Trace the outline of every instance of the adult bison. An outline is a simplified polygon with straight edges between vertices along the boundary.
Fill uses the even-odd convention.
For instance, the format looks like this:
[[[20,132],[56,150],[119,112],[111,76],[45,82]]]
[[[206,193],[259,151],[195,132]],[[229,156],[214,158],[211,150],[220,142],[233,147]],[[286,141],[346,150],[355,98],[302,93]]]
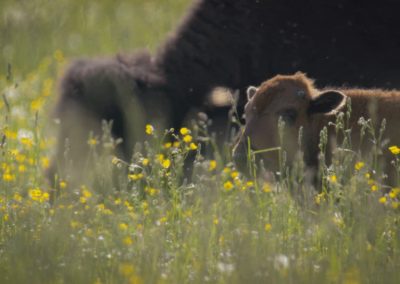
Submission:
[[[57,150],[50,172],[51,176],[60,168],[65,168],[63,160],[67,142],[72,163],[70,169],[76,169],[77,174],[81,173],[87,151],[87,135],[91,131],[99,135],[101,120],[113,120],[112,135],[125,139],[119,152],[129,160],[134,142],[140,140],[144,122],[160,123],[164,126],[179,127],[191,108],[204,108],[207,95],[213,87],[222,86],[241,90],[277,73],[292,73],[298,70],[303,70],[313,77],[317,77],[319,84],[376,86],[381,87],[400,87],[400,29],[399,4],[392,0],[373,1],[345,0],[322,1],[318,0],[197,0],[191,7],[181,24],[160,47],[154,56],[142,51],[130,57],[122,56],[106,59],[89,59],[74,61],[61,82],[61,92],[56,110],[61,123]]]
[[[248,88],[248,101],[245,107],[246,122],[244,130],[234,150],[234,157],[237,163],[245,165],[248,155],[247,151],[250,147],[254,151],[282,147],[287,154],[287,161],[290,166],[298,151],[304,152],[304,161],[308,167],[314,168],[318,167],[318,155],[320,151],[320,133],[323,128],[327,127],[327,155],[331,154],[333,137],[339,134],[352,142],[355,152],[369,152],[373,146],[378,146],[365,135],[365,124],[359,122],[359,118],[363,117],[365,121],[371,119],[370,127],[374,129],[375,133],[379,133],[382,119],[386,119],[386,128],[381,140],[389,144],[400,145],[400,129],[397,123],[400,119],[400,91],[387,91],[380,89],[368,89],[332,88],[320,90],[314,87],[314,82],[302,73],[298,72],[293,75],[278,75],[262,83],[259,88],[252,87]],[[277,151],[260,151],[266,167],[274,171],[279,170],[279,155]],[[351,135],[345,134],[335,126],[337,119],[336,114],[340,112],[349,113],[352,115],[344,120],[345,128],[351,129]],[[384,150],[383,157],[387,159],[385,165],[388,166],[393,157],[389,150]],[[279,119],[285,123],[284,127],[279,129]],[[351,110],[346,102],[351,99]],[[298,136],[302,127],[302,135]],[[389,172],[394,167],[389,167]]]

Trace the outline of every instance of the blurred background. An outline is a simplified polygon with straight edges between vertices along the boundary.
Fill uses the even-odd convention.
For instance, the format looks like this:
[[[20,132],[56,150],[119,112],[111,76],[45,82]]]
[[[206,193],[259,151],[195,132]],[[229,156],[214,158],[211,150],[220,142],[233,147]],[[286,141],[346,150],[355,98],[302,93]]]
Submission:
[[[112,55],[118,52],[128,52],[138,48],[156,49],[158,45],[177,24],[190,3],[190,0],[136,0],[124,1],[102,0],[96,1],[82,0],[0,0],[0,73],[5,73],[9,64],[13,66],[13,71],[24,74],[35,68],[44,57],[51,55],[58,49],[68,58],[72,57]]]

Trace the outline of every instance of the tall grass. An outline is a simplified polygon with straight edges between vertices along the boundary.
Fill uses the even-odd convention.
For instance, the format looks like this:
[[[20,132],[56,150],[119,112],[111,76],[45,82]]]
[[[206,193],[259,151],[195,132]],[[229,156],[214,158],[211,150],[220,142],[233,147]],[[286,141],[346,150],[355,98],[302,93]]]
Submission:
[[[147,143],[137,146],[132,161],[123,161],[113,157],[106,137],[88,137],[93,163],[84,184],[72,186],[69,180],[61,180],[55,199],[50,205],[51,189],[43,176],[54,145],[53,132],[48,128],[55,128],[47,115],[55,95],[56,82],[67,62],[66,56],[113,52],[117,49],[149,45],[152,49],[163,38],[187,3],[183,1],[136,1],[119,4],[103,1],[97,3],[56,1],[51,3],[37,0],[28,2],[2,1],[3,23],[0,28],[9,34],[1,40],[3,51],[2,64],[9,62],[14,67],[0,73],[1,102],[0,151],[0,283],[270,283],[398,283],[400,272],[399,188],[385,187],[385,180],[376,161],[382,151],[389,151],[367,121],[360,121],[364,126],[366,140],[373,140],[377,147],[365,157],[357,152],[347,137],[346,114],[339,116],[335,126],[343,138],[328,165],[321,154],[319,176],[323,186],[319,193],[304,181],[304,166],[300,158],[289,171],[282,153],[281,179],[269,183],[259,178],[245,176],[234,168],[228,155],[217,151],[206,124],[201,121],[173,131],[146,127]],[[9,9],[24,13],[19,26],[5,25]],[[81,33],[83,38],[93,37],[96,47],[84,39],[77,47],[69,45],[70,34]],[[194,157],[190,179],[185,176],[184,161],[187,156]],[[36,31],[42,31],[33,45],[21,38]],[[400,148],[392,147],[393,163],[398,172]],[[86,9],[95,10],[94,25],[87,23]],[[4,49],[12,45],[13,57],[5,57]],[[320,147],[325,152],[327,139],[323,131]],[[206,148],[210,156],[201,156],[201,148]],[[116,17],[115,10],[125,15]]]

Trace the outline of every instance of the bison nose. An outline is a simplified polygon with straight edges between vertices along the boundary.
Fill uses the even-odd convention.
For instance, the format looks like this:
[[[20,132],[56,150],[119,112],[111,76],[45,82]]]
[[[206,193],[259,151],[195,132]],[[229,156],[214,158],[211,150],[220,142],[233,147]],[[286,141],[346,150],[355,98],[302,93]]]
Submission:
[[[244,170],[246,169],[248,157],[247,148],[245,144],[246,143],[239,143],[235,148],[233,152],[233,159],[238,169],[243,171]]]

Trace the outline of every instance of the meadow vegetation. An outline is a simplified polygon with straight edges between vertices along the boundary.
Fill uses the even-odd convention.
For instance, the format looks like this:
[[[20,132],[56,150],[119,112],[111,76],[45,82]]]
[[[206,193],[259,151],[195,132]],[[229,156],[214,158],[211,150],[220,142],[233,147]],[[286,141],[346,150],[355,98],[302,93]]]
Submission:
[[[73,56],[106,54],[143,47],[155,48],[175,25],[190,1],[108,1],[16,1],[5,0],[0,3],[0,95],[0,283],[298,283],[397,283],[400,278],[400,187],[386,185],[385,172],[378,161],[383,152],[391,151],[393,158],[392,166],[399,175],[400,167],[400,147],[385,143],[379,130],[375,132],[371,121],[359,120],[365,131],[364,137],[374,146],[366,156],[354,150],[346,123],[349,113],[339,114],[335,126],[341,138],[329,164],[325,162],[326,132],[321,132],[319,177],[322,184],[319,192],[304,181],[305,167],[300,157],[290,171],[285,165],[285,156],[282,152],[280,174],[275,182],[265,182],[254,169],[251,176],[246,176],[235,169],[227,148],[219,150],[206,120],[193,121],[181,129],[156,129],[151,125],[146,125],[147,142],[136,147],[131,161],[125,161],[113,156],[112,151],[115,144],[106,131],[104,137],[87,136],[90,147],[89,175],[84,184],[72,185],[68,179],[58,181],[57,190],[50,187],[43,174],[47,167],[53,150],[57,123],[51,120],[49,114],[57,92],[57,80]],[[192,172],[189,177],[184,169],[185,158],[189,156],[193,159]],[[263,168],[249,155],[250,168]],[[382,121],[381,132],[386,127]],[[225,144],[232,146],[232,139]]]

